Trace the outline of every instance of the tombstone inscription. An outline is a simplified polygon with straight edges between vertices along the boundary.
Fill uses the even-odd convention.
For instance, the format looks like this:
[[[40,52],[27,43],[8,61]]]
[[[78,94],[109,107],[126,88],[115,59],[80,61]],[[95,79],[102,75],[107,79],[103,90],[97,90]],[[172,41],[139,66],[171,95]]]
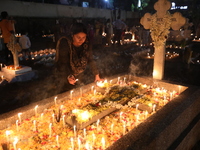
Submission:
[[[164,73],[165,53],[165,47],[167,38],[171,28],[174,30],[179,30],[181,26],[183,26],[185,24],[186,20],[179,12],[175,12],[174,14],[170,14],[170,12],[168,11],[171,7],[171,3],[167,0],[159,0],[154,4],[154,8],[156,11],[157,12],[152,15],[150,13],[146,13],[141,19],[140,22],[144,27],[146,29],[150,29],[151,34],[150,34],[153,41],[155,52],[154,58],[153,77],[155,79],[163,79]]]

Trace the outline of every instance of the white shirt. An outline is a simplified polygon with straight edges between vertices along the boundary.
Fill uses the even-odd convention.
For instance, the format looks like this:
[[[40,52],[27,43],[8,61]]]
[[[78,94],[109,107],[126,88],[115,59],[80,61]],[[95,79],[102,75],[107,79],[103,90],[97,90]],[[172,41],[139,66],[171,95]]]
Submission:
[[[31,43],[29,37],[26,36],[28,35],[23,35],[19,38],[19,42],[22,48],[23,49],[27,49],[31,47]]]

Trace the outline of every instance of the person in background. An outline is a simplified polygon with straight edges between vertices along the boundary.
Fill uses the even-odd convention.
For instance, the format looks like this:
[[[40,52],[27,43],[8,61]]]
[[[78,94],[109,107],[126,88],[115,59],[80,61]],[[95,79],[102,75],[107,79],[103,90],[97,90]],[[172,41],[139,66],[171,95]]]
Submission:
[[[117,44],[120,45],[121,45],[120,41],[121,39],[123,30],[127,29],[126,28],[126,24],[120,19],[120,16],[118,16],[116,21],[113,22],[114,30],[114,44],[117,40]]]
[[[21,31],[22,36],[19,38],[19,42],[21,46],[22,50],[22,54],[25,59],[29,59],[28,58],[30,54],[30,50],[31,44],[29,37],[27,35],[29,34],[24,30]]]
[[[62,91],[64,91],[69,90],[73,88],[77,81],[80,83],[85,83],[84,80],[91,74],[84,74],[89,72],[86,71],[87,66],[89,65],[92,72],[94,76],[94,82],[103,80],[99,77],[99,72],[97,69],[96,64],[93,58],[92,49],[92,48],[87,36],[87,28],[84,24],[80,23],[74,23],[71,29],[71,35],[67,37],[68,36],[64,36],[59,39],[56,48],[56,62],[55,67],[56,81],[57,85],[59,85]]]
[[[110,19],[107,19],[105,27],[106,37],[106,44],[109,46],[111,46],[111,42],[112,32],[112,25]]]
[[[7,47],[7,43],[9,43],[11,34],[14,34],[14,22],[13,20],[9,20],[9,16],[7,12],[6,11],[2,11],[1,14],[1,18],[2,20],[0,22],[0,28],[2,33],[2,37],[4,42],[4,53],[7,66],[10,62],[14,61],[13,60],[13,56],[11,52]]]

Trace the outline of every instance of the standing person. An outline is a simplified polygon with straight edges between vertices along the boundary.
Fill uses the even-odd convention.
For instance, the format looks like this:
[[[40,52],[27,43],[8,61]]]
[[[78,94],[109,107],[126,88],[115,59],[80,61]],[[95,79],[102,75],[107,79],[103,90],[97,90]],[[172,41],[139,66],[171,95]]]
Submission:
[[[120,16],[118,16],[116,21],[113,22],[114,30],[114,44],[116,40],[119,46],[120,44],[121,46],[120,42],[122,35],[123,30],[127,29],[126,28],[126,24],[120,19]]]
[[[22,54],[25,59],[28,59],[30,50],[31,44],[29,37],[27,36],[28,34],[26,31],[22,30],[21,32],[22,36],[19,38],[19,42],[21,46],[22,50]]]
[[[112,32],[112,25],[110,19],[107,19],[105,27],[106,37],[106,44],[108,44],[108,46],[111,46],[111,42]]]
[[[4,43],[4,44],[5,49],[4,50],[6,63],[7,63],[8,65],[9,61],[13,61],[13,56],[11,52],[7,47],[7,43],[9,43],[11,34],[14,34],[14,21],[12,20],[7,19],[9,18],[8,13],[6,11],[2,11],[1,14],[2,21],[1,19],[0,24],[0,28],[1,30]],[[10,55],[10,59],[9,57]]]
[[[56,68],[57,84],[60,85],[62,91],[65,91],[75,87],[71,85],[75,85],[78,79],[79,83],[84,83],[84,81],[89,75],[84,76],[84,73],[86,73],[86,68],[89,63],[91,69],[94,76],[94,81],[100,81],[99,73],[96,66],[94,59],[93,60],[92,48],[87,36],[87,29],[85,25],[81,23],[74,23],[71,29],[71,35],[68,37],[64,36],[59,39],[57,44],[56,51],[57,49],[56,56]]]

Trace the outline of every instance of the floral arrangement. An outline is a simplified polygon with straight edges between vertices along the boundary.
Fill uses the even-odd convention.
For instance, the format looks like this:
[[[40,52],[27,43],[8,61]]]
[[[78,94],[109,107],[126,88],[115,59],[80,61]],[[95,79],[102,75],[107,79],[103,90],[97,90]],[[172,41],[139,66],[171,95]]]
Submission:
[[[170,30],[172,20],[170,19],[172,18],[170,13],[168,11],[164,16],[163,18],[159,18],[157,17],[157,13],[153,14],[151,17],[150,27],[151,35],[153,42],[155,47],[163,46],[165,43],[168,37],[169,31],[170,33],[169,28]]]

